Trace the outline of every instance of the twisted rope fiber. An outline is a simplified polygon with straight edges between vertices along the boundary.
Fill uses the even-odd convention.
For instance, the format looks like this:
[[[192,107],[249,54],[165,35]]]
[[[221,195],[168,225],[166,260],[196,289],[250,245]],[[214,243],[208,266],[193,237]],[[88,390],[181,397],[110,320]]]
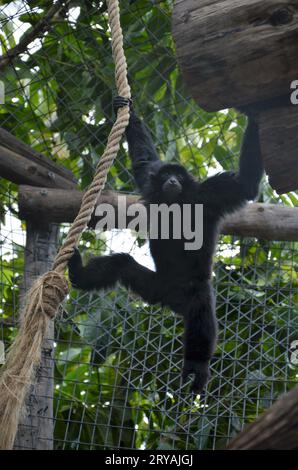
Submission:
[[[35,369],[40,362],[43,341],[46,337],[48,324],[55,316],[60,304],[65,298],[68,292],[68,283],[64,276],[64,272],[71,255],[90,219],[98,198],[105,185],[108,173],[118,152],[121,138],[129,121],[129,108],[125,107],[118,110],[117,118],[109,135],[106,149],[95,171],[94,179],[84,195],[79,212],[69,231],[66,240],[56,256],[51,270],[38,278],[28,293],[20,327],[18,334],[8,354],[6,363],[1,372],[0,385],[0,449],[12,449],[17,431],[19,418],[28,388],[33,381]],[[123,48],[123,41],[118,0],[108,0],[107,2],[112,41],[112,49],[115,66],[115,77],[118,94],[127,98],[131,96],[127,78],[127,66]]]

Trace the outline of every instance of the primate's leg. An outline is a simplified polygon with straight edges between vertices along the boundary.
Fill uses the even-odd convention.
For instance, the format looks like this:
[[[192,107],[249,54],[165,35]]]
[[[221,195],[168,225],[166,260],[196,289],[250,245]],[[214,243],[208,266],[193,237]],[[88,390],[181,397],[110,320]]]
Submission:
[[[73,286],[84,290],[102,289],[111,287],[112,288],[119,279],[122,268],[126,265],[127,261],[126,255],[122,254],[115,254],[111,256],[94,257],[90,259],[86,266],[83,266],[81,256],[79,251],[75,249],[74,253],[68,264],[69,276],[71,282]]]
[[[152,139],[150,132],[147,127],[136,115],[133,109],[132,105],[130,105],[130,119],[129,124],[126,130],[126,135],[129,148],[129,153],[132,160],[133,171],[136,182],[140,190],[142,190],[147,181],[149,172],[152,165],[162,165]],[[114,106],[115,110],[128,104],[128,100],[121,97],[116,97],[114,100]]]
[[[86,266],[83,266],[79,251],[76,249],[68,264],[70,280],[73,286],[85,290],[113,288],[118,280],[125,287],[129,288],[142,297],[147,303],[157,303],[161,301],[160,293],[160,284],[157,279],[157,274],[136,262],[129,254],[120,253],[107,256],[96,257],[90,259]]]
[[[195,393],[200,393],[207,383],[210,377],[209,364],[214,352],[216,346],[217,330],[217,321],[215,315],[214,298],[211,286],[206,284],[200,289],[197,297],[191,301],[188,311],[185,316],[185,339],[184,352],[185,360],[184,362],[183,377],[185,381],[190,373],[194,373],[195,377],[192,388]]]

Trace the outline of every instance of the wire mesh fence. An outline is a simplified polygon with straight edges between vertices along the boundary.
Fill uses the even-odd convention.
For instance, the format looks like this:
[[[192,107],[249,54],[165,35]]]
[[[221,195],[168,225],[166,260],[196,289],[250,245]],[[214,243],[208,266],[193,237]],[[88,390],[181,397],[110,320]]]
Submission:
[[[57,384],[57,409],[64,406],[66,426],[62,426],[57,442],[61,447],[106,448],[217,448],[222,446],[250,420],[270,406],[274,400],[294,383],[297,372],[291,362],[290,349],[297,331],[297,315],[295,303],[294,271],[282,266],[282,256],[286,259],[296,254],[293,247],[284,248],[273,243],[265,248],[268,254],[253,241],[230,243],[221,240],[216,267],[217,314],[220,328],[219,347],[212,364],[212,378],[205,397],[193,397],[179,381],[182,362],[182,322],[170,313],[144,306],[121,290],[109,295],[75,293],[70,302],[68,320],[72,318],[81,333],[80,337],[70,325],[71,339],[56,345],[61,351],[56,364],[61,373],[61,380]],[[220,253],[243,248],[243,260],[236,267],[234,257],[221,257]],[[64,398],[63,387],[72,387],[72,398]],[[274,262],[269,261],[275,249],[279,255]],[[85,351],[78,347],[83,335]],[[255,261],[253,265],[247,263],[247,258],[252,256]],[[84,409],[84,405],[91,407],[91,414]],[[281,281],[284,275],[289,276],[287,282]]]
[[[292,357],[297,339],[298,245],[293,242],[269,242],[252,238],[221,236],[214,263],[214,282],[217,298],[217,315],[219,322],[219,343],[212,365],[212,377],[205,395],[193,396],[181,381],[183,324],[181,319],[168,310],[150,306],[120,287],[111,292],[89,293],[72,290],[55,323],[54,356],[54,394],[47,398],[53,402],[54,444],[56,449],[208,449],[223,448],[229,439],[270,405],[297,381],[297,366]],[[0,125],[34,148],[73,171],[82,190],[89,183],[94,167],[103,151],[112,120],[113,68],[105,2],[82,1],[66,7],[52,18],[50,27],[4,70],[1,79],[5,86],[5,104],[0,106]],[[165,160],[182,162],[196,177],[203,178],[219,170],[237,167],[239,148],[245,119],[232,110],[207,114],[191,100],[185,88],[177,65],[171,31],[172,2],[122,1],[121,18],[135,106],[151,128],[159,151]],[[26,227],[18,218],[17,186],[1,179],[1,284],[0,339],[8,346],[15,334],[22,288]],[[21,41],[27,29],[34,26],[48,8],[49,2],[19,1],[7,3],[0,8],[2,54]],[[96,236],[93,231],[85,231],[80,248],[84,257],[116,251],[128,251],[141,263],[152,267],[147,244],[129,231],[115,231]],[[134,186],[125,143],[109,176],[108,189],[133,192]],[[293,205],[297,204],[297,193],[277,196],[265,182],[261,197],[263,201]],[[34,437],[31,444],[18,442],[19,448],[32,448]],[[62,226],[61,237],[65,236],[67,226]],[[40,441],[50,439],[41,432]],[[37,432],[32,423],[32,437]]]

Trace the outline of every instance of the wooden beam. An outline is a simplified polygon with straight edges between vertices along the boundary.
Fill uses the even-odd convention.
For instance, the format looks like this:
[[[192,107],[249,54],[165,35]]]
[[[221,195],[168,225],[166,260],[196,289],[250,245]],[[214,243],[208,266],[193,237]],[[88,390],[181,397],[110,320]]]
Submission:
[[[298,50],[297,46],[298,30],[298,3],[285,0],[176,0],[173,13],[173,34],[175,39],[178,59],[186,82],[193,96],[203,108],[209,111],[215,111],[225,108],[238,107],[290,94],[290,83],[298,78]]]
[[[221,233],[225,234],[249,237],[255,237],[261,239],[275,241],[298,241],[298,207],[292,207],[274,204],[253,203],[248,205],[243,209],[230,216],[227,216],[222,225]]]
[[[298,189],[298,106],[291,105],[291,106],[268,109],[264,109],[258,114],[260,138],[261,148],[265,169],[269,177],[269,184],[280,194]]]
[[[298,388],[297,386],[285,395],[253,423],[247,426],[228,446],[228,450],[291,450],[298,449]]]
[[[33,187],[25,185],[20,185],[19,188],[18,197],[19,215],[21,219],[30,220],[35,220],[47,218],[51,222],[55,223],[72,222],[77,214],[82,201],[83,192],[76,190],[69,190]]]
[[[21,219],[30,220],[46,220],[54,223],[73,222],[79,210],[84,192],[77,190],[68,190],[45,188],[37,188],[25,185],[20,185],[18,195],[19,215]],[[118,204],[118,195],[125,195],[127,199],[127,206],[140,202],[140,197],[136,195],[120,193],[109,191],[104,191],[97,202],[101,204],[107,203],[113,205],[117,214]],[[90,222],[89,226],[94,228],[98,219],[93,216]]]
[[[30,387],[27,395],[23,412],[18,427],[18,431],[14,445],[14,449],[26,450],[52,450],[54,442],[53,430],[54,428],[53,411],[54,391],[54,323],[52,320],[49,324],[46,337],[43,343],[40,363],[36,371],[35,381]],[[42,224],[41,221],[33,222],[27,222],[24,273],[23,280],[20,291],[20,300],[21,308],[25,300],[25,294],[30,288],[35,279],[49,270],[56,255],[59,238],[59,226],[52,224]],[[21,322],[23,309],[21,309]]]
[[[250,237],[254,237],[266,240],[298,241],[298,208],[289,207],[280,205],[253,203],[255,204],[249,204],[242,210],[226,218],[222,224],[221,233],[225,234]],[[82,198],[82,192],[75,190],[65,190],[45,188],[35,188],[28,186],[19,186],[19,213],[21,218],[28,220],[40,220],[45,219],[49,222],[61,223],[62,222],[72,222],[78,212]],[[120,193],[108,191],[103,193],[99,199],[99,203],[109,203],[114,207],[117,214],[117,198]],[[140,202],[140,198],[136,195],[127,195],[127,206]],[[89,226],[94,228],[98,220],[93,216]]]
[[[0,128],[0,176],[10,180],[18,184],[29,184],[35,186],[42,186],[56,188],[62,188],[69,189],[77,187],[77,183],[71,171],[66,169],[62,166],[58,165],[42,154],[34,150],[29,146],[15,137],[3,128]]]

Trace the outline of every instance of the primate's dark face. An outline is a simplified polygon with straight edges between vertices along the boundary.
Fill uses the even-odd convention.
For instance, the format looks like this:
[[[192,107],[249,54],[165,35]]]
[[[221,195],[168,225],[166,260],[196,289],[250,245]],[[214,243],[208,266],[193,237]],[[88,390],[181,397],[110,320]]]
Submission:
[[[177,164],[166,164],[161,167],[157,172],[151,174],[152,189],[156,191],[156,195],[158,194],[160,199],[170,203],[171,202],[178,202],[189,187],[192,180],[192,178],[185,169],[181,166]]]

